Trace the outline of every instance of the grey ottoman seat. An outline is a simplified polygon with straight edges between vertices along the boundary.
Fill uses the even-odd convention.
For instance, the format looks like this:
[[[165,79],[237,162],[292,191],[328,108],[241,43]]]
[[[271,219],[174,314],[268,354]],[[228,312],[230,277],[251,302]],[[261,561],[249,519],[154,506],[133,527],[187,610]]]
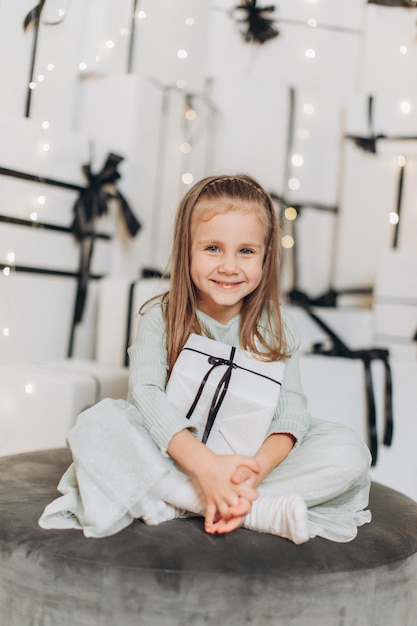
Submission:
[[[339,544],[316,538],[299,547],[281,538],[242,529],[227,535],[211,536],[204,532],[202,520],[197,518],[175,520],[153,528],[137,521],[118,534],[104,539],[86,539],[80,531],[45,531],[38,527],[37,520],[46,504],[57,495],[56,484],[71,460],[68,450],[48,450],[0,458],[0,626],[199,626],[220,624],[230,626],[417,626],[417,503],[397,492],[378,484],[372,485],[370,506],[373,513],[373,522],[359,529],[358,537],[351,543]]]

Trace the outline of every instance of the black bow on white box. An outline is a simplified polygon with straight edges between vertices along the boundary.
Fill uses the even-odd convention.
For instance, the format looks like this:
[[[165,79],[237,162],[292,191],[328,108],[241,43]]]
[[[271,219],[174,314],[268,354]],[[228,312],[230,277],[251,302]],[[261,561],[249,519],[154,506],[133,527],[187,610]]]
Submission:
[[[71,229],[80,244],[80,263],[79,267],[77,292],[72,327],[68,351],[68,356],[72,355],[75,327],[80,322],[82,318],[86,300],[88,283],[90,278],[90,270],[96,236],[95,227],[95,221],[108,212],[109,201],[115,200],[118,202],[124,221],[129,233],[133,237],[140,231],[141,225],[133,213],[127,201],[121,193],[115,186],[116,181],[122,177],[116,168],[124,158],[111,152],[107,157],[103,167],[98,173],[94,174],[89,164],[83,166],[83,171],[88,183],[86,187],[81,189],[73,208],[74,216]]]
[[[279,32],[274,25],[274,19],[267,14],[272,14],[275,10],[274,4],[263,7],[257,6],[257,0],[243,0],[242,4],[237,5],[233,10],[233,14],[237,13],[245,15],[236,21],[245,25],[245,29],[242,34],[246,42],[253,42],[261,44],[278,36]]]

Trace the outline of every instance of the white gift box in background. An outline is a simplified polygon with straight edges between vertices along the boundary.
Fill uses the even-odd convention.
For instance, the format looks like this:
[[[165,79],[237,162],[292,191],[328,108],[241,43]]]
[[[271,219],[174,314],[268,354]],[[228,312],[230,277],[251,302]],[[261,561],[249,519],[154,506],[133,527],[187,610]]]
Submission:
[[[383,438],[385,430],[383,407],[385,379],[383,365],[379,361],[372,362],[372,374],[376,407],[378,448],[377,461],[371,472],[373,479],[400,491],[417,501],[417,460],[414,450],[414,443],[417,436],[417,388],[415,384],[417,377],[417,363],[406,362],[398,359],[390,359],[393,379],[393,439],[390,447],[383,445]],[[318,355],[301,355],[300,365],[303,387],[308,399],[308,404],[313,417],[343,424],[353,429],[369,446],[369,439],[367,419],[364,368],[361,360],[356,360]]]
[[[212,132],[211,169],[215,172],[220,171],[249,173],[260,180],[268,190],[283,195],[282,189],[286,164],[286,138],[289,113],[289,93],[287,88],[270,81],[266,82],[253,76],[251,82],[253,88],[248,90],[247,76],[218,77],[212,82],[210,94],[216,104],[217,114]],[[236,115],[236,110],[240,110],[240,116]],[[247,121],[242,126],[242,119]],[[259,159],[260,153],[265,158]]]
[[[33,294],[32,310],[36,318],[36,308],[41,306],[43,317],[42,329],[49,329],[49,336],[45,338],[43,333],[29,325],[26,334],[20,329],[15,338],[11,341],[14,328],[10,328],[10,336],[0,335],[1,345],[9,358],[0,368],[0,455],[33,449],[65,445],[65,436],[80,411],[104,397],[127,398],[128,370],[126,366],[126,348],[135,337],[139,309],[142,304],[154,295],[168,289],[168,281],[157,279],[130,281],[119,279],[103,279],[96,284],[90,285],[84,317],[85,325],[77,332],[75,354],[86,358],[62,359],[62,350],[66,350],[72,315],[72,296],[68,302],[68,307],[64,307],[66,293],[60,280],[54,288],[53,278],[45,279],[45,294],[37,288],[37,297]],[[16,281],[22,283],[20,299],[12,299],[18,308],[28,291],[24,275],[15,275]],[[58,303],[67,310],[67,317],[63,317],[59,326],[55,322]],[[9,319],[18,318],[17,311],[5,309]],[[57,298],[56,306],[51,305],[48,297],[52,292]],[[97,325],[97,332],[93,335],[87,330]],[[96,353],[96,360],[91,360],[92,353]],[[4,311],[0,308],[0,322]],[[71,287],[75,294],[75,284]]]
[[[360,87],[364,92],[380,94],[393,93],[408,95],[417,93],[416,85],[410,78],[416,65],[417,57],[417,51],[415,47],[415,10],[404,8],[395,11],[389,6],[376,6],[372,4],[367,4],[366,35],[364,42],[363,68]]]
[[[0,132],[2,139],[0,146],[0,166],[31,174],[43,178],[51,178],[76,185],[85,186],[85,181],[81,166],[88,163],[90,159],[88,136],[78,132],[74,132],[61,127],[45,126],[41,121],[4,115],[0,115]]]
[[[374,289],[374,301],[373,308],[375,341],[379,345],[383,344],[388,346],[392,354],[409,358],[417,362],[417,254],[408,253],[394,250],[382,255],[377,271]]]
[[[393,226],[390,222],[390,212],[395,211],[398,182],[397,154],[388,153],[375,155],[360,149],[347,139],[345,144],[344,159],[344,176],[337,230],[338,234],[334,266],[334,289],[372,287],[379,257],[385,251],[391,248],[393,235]]]
[[[73,215],[73,207],[80,189],[87,185],[81,168],[89,160],[89,147],[86,135],[52,127],[43,128],[41,122],[28,119],[22,119],[1,115],[0,122],[2,141],[0,147],[0,167],[16,172],[18,176],[0,175],[2,192],[0,200],[0,214],[6,221],[0,224],[0,263],[4,272],[0,275],[2,293],[0,315],[1,340],[0,363],[24,359],[63,358],[67,355],[76,295],[76,286],[80,263],[80,245],[70,231]],[[114,223],[114,211],[110,207],[108,214],[96,224],[98,235],[95,240],[90,272],[94,276],[104,275],[108,272],[112,242],[110,236]],[[84,316],[77,329],[74,355],[92,358],[94,326],[92,313],[95,309],[93,280],[90,279]],[[20,178],[18,174],[34,177],[30,181]],[[77,189],[69,189],[58,185],[72,185]]]
[[[39,449],[61,447],[66,446],[66,434],[80,412],[105,397],[122,398],[127,397],[127,372],[117,368],[102,367],[98,364],[86,363],[80,360],[27,362],[9,364],[0,368],[0,455],[4,455]]]
[[[245,16],[236,12],[232,15],[235,3],[230,0],[226,5],[222,3],[212,9],[210,16],[208,74],[214,76],[246,75],[249,80],[254,76],[267,78],[271,82],[271,68],[276,68],[281,83],[297,87],[301,86],[310,91],[342,96],[351,93],[356,86],[361,57],[361,20],[363,4],[360,0],[351,0],[348,5],[340,0],[321,2],[319,7],[314,6],[314,14],[322,17],[325,28],[321,29],[320,17],[315,18],[317,28],[310,28],[307,24],[312,17],[313,10],[309,3],[280,2],[279,9],[269,16],[278,20],[276,26],[279,32],[279,36],[256,49],[244,42],[240,32],[245,27],[235,22]],[[351,31],[340,34],[339,28],[345,28]],[[313,50],[316,55],[306,54],[306,50]],[[298,24],[290,23],[296,19]]]
[[[96,350],[96,360],[102,364],[125,366],[127,362],[127,349],[133,342],[135,338],[139,311],[142,305],[148,300],[169,288],[169,280],[156,278],[130,280],[118,278],[108,278],[100,281],[99,305],[97,323]]]
[[[0,22],[1,26],[0,47],[0,83],[3,87],[0,102],[0,113],[22,117],[25,113],[33,42],[33,32],[24,31],[23,25],[25,17],[34,7],[34,0],[19,0],[19,11],[16,11],[16,3],[2,2],[0,6]]]
[[[124,158],[119,167],[121,178],[118,187],[128,201],[132,210],[142,223],[142,229],[135,239],[128,240],[123,229],[117,229],[112,264],[112,272],[113,276],[124,275],[131,275],[133,266],[137,269],[149,265],[154,254],[159,262],[159,241],[157,236],[162,229],[156,218],[166,224],[163,214],[153,216],[161,194],[160,173],[157,160],[161,157],[159,144],[167,138],[160,136],[164,101],[162,88],[148,79],[130,75],[90,79],[83,81],[80,94],[83,103],[77,125],[94,140],[94,161],[97,167],[109,151],[117,153]],[[171,202],[174,206],[172,191],[171,187]],[[166,256],[162,262],[162,267],[166,262]]]
[[[172,371],[166,388],[167,396],[174,406],[187,414],[193,409],[189,417],[190,424],[196,428],[198,438],[218,454],[241,454],[253,456],[258,450],[266,437],[277,403],[285,366],[282,362],[269,362],[257,360],[249,353],[203,336],[191,334],[177,360]],[[212,409],[213,403],[218,406]]]
[[[144,76],[151,76],[157,81],[165,85],[175,85],[179,79],[185,83],[185,88],[191,93],[203,91],[207,48],[207,24],[210,7],[210,2],[195,3],[195,0],[181,0],[181,2],[156,2],[152,0],[140,0],[140,12],[147,18],[137,20],[137,34],[133,54],[133,70]],[[186,54],[178,54],[180,48]]]
[[[52,125],[63,128],[72,129],[77,102],[77,86],[79,78],[79,51],[83,34],[84,12],[84,0],[72,0],[71,5],[65,10],[57,3],[45,3],[40,17],[32,84],[29,116],[40,121],[48,120]],[[27,30],[26,35],[31,41],[34,36],[33,26]]]
[[[339,336],[343,343],[352,350],[370,347],[373,341],[373,315],[371,310],[359,308],[312,307],[313,313],[319,317],[335,334]],[[284,308],[295,323],[300,340],[300,353],[311,352],[313,345],[319,343],[328,344],[329,338],[327,334],[307,312],[303,307],[288,305]]]
[[[132,0],[120,0],[116,3],[107,3],[100,0],[89,0],[84,6],[84,17],[83,21],[84,29],[79,60],[81,62],[80,73],[87,81],[89,76],[106,75],[124,75],[128,70],[129,54],[132,38],[132,27],[136,29],[133,38],[139,35],[140,20],[133,16],[133,5]]]

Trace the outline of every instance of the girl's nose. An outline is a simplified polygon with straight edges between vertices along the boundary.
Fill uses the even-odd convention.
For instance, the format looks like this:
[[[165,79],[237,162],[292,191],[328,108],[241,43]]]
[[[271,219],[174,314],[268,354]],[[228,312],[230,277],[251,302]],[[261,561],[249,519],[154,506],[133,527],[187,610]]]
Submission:
[[[220,265],[220,271],[230,274],[235,273],[237,270],[237,264],[236,260],[235,255],[231,254],[229,255],[223,255]]]

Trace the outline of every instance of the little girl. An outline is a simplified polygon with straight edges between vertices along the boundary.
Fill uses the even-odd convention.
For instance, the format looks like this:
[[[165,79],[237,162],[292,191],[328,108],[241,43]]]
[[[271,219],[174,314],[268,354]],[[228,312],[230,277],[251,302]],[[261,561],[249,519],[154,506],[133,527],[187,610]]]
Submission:
[[[74,461],[57,486],[63,495],[47,506],[39,522],[42,528],[80,528],[87,537],[102,537],[116,533],[137,518],[154,525],[189,514],[204,516],[207,533],[226,533],[241,527],[278,535],[300,544],[317,535],[341,543],[355,538],[358,527],[372,519],[368,510],[370,452],[354,432],[340,425],[311,419],[301,386],[295,332],[279,306],[279,225],[271,198],[255,179],[245,175],[207,177],[190,189],[179,206],[175,226],[169,291],[146,305],[139,320],[137,339],[130,349],[129,401],[105,399],[81,414],[67,437]],[[266,437],[254,456],[216,453],[198,439],[186,416],[169,401],[165,389],[175,363],[191,332],[248,351],[259,360],[285,363],[281,389]]]

